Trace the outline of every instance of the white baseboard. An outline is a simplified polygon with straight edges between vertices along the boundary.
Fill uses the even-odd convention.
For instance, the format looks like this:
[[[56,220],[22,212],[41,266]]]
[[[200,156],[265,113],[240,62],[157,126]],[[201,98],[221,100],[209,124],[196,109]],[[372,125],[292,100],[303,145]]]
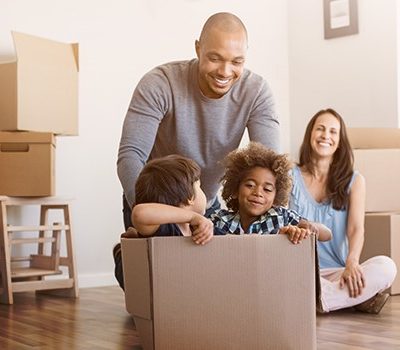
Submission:
[[[101,287],[106,286],[118,285],[118,284],[113,273],[103,273],[99,274],[79,274],[78,277],[78,284],[79,288]]]

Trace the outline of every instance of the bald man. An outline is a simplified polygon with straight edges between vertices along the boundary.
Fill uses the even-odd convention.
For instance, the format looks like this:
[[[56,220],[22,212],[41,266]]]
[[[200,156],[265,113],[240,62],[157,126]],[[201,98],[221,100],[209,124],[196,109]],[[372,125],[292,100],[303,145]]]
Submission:
[[[279,150],[279,123],[276,115],[273,97],[269,87],[262,77],[244,68],[248,43],[246,28],[239,18],[229,13],[218,13],[213,15],[206,21],[199,39],[195,41],[196,59],[167,63],[153,69],[141,79],[134,92],[124,122],[117,161],[118,174],[124,193],[124,222],[127,229],[130,225],[131,209],[135,202],[134,193],[136,180],[145,163],[149,160],[170,154],[179,154],[195,160],[201,168],[201,185],[207,197],[209,213],[219,205],[216,196],[223,171],[220,161],[231,151],[238,147],[246,128],[248,129],[250,140],[257,141],[275,150]]]

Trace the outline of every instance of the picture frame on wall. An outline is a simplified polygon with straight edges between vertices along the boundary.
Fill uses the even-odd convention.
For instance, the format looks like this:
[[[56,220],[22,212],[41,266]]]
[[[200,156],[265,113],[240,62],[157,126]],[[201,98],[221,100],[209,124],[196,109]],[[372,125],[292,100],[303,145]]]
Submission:
[[[345,36],[356,34],[358,33],[358,17],[357,0],[324,0],[324,39],[330,39]]]

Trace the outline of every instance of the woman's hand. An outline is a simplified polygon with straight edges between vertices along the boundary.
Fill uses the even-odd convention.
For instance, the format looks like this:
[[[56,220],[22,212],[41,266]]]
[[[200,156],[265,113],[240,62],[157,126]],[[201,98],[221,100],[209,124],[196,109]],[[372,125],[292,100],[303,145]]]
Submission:
[[[365,286],[365,281],[362,269],[358,262],[351,262],[347,263],[345,268],[340,279],[340,288],[344,289],[345,285],[348,287],[349,296],[354,298],[362,294],[362,290]]]
[[[288,235],[288,239],[294,244],[302,243],[301,242],[302,240],[307,238],[310,234],[310,230],[296,226],[290,225],[288,225],[281,228],[280,227],[279,233],[282,234],[286,234]]]
[[[199,214],[195,214],[190,222],[190,225],[192,229],[192,238],[195,243],[203,245],[207,243],[212,239],[214,231],[214,227],[213,224],[210,220]]]

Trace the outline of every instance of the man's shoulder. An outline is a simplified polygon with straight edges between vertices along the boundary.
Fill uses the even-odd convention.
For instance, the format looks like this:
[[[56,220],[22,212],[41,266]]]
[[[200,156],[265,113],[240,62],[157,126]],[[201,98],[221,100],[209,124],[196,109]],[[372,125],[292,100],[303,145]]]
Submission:
[[[239,81],[234,87],[239,94],[248,94],[253,95],[263,94],[268,92],[270,88],[265,78],[262,76],[254,72],[249,69],[245,68]]]
[[[242,80],[249,82],[249,81],[255,83],[261,84],[265,84],[266,83],[266,79],[262,76],[247,68],[244,68],[242,75]]]
[[[184,81],[184,77],[189,76],[193,70],[194,65],[196,64],[196,60],[195,59],[191,60],[175,61],[165,63],[157,66],[153,68],[149,71],[143,76],[139,85],[146,86],[148,85],[153,87],[159,84],[163,85],[164,84],[174,85],[173,82],[177,80]]]
[[[177,74],[182,74],[183,72],[187,72],[191,70],[194,65],[195,65],[197,60],[195,59],[191,59],[193,60],[187,60],[173,61],[165,63],[164,63],[153,68],[148,74],[155,73],[159,73],[161,72],[166,75]]]

